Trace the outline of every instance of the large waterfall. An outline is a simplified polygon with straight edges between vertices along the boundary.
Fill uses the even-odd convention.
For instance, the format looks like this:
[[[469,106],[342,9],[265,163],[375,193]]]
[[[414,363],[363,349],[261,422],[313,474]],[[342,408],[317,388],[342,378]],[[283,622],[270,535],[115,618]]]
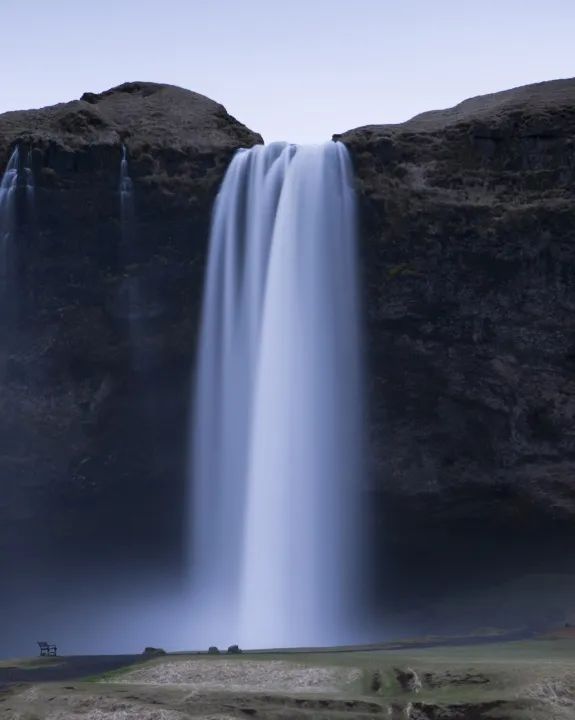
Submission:
[[[191,515],[192,579],[197,621],[203,629],[202,640],[222,643],[241,642],[246,648],[336,644],[353,639],[351,618],[361,556],[358,537],[362,426],[360,351],[356,265],[356,223],[352,171],[345,146],[331,142],[320,146],[300,147],[279,143],[238,151],[228,170],[214,208],[197,367],[191,476],[193,509]]]

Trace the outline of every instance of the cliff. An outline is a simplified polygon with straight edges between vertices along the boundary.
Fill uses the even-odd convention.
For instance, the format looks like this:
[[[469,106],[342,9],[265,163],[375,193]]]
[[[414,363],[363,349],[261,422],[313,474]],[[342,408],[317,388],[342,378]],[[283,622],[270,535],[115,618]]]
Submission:
[[[412,584],[420,594],[476,582],[498,582],[523,573],[572,571],[565,547],[573,547],[575,510],[575,159],[575,83],[574,79],[548,82],[467,100],[451,109],[425,113],[399,125],[367,126],[336,136],[347,145],[353,157],[360,192],[366,323],[369,342],[371,417],[370,487],[378,506],[378,542],[382,561],[394,567],[399,585]]]
[[[211,205],[233,151],[261,142],[261,138],[230,116],[222,106],[198,94],[172,86],[130,82],[100,94],[87,93],[79,100],[38,110],[6,113],[0,117],[0,169],[17,143],[31,163],[35,180],[33,212],[19,208],[16,250],[15,312],[0,345],[0,367],[2,371],[2,411],[0,415],[0,475],[4,484],[0,504],[0,550],[6,563],[23,552],[37,562],[44,551],[63,560],[70,556],[120,561],[148,555],[165,559],[177,556],[181,543],[181,512],[186,460],[187,414]],[[125,144],[134,188],[135,218],[132,247],[122,248],[119,193],[121,148]],[[138,332],[138,364],[136,371],[132,338],[134,325]],[[138,304],[128,312],[126,300],[138,288]]]

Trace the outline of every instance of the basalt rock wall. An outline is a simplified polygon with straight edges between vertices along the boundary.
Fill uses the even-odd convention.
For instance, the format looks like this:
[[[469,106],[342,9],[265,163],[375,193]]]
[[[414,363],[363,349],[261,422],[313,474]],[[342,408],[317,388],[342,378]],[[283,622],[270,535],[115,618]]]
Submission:
[[[336,136],[348,146],[355,166],[361,205],[365,321],[368,341],[370,416],[369,490],[377,510],[375,543],[381,553],[379,566],[388,565],[387,592],[401,597],[444,593],[474,582],[506,582],[515,574],[573,572],[575,511],[575,80],[558,80],[472,99],[448,110],[426,113],[400,125],[367,126]]]
[[[2,373],[0,427],[0,547],[5,563],[23,553],[37,560],[45,551],[63,559],[77,554],[87,562],[141,558],[176,558],[181,539],[181,512],[186,459],[187,414],[211,206],[219,183],[235,150],[261,142],[261,138],[230,116],[222,106],[194,92],[152,83],[128,83],[101,94],[86,93],[80,100],[39,110],[6,113],[0,117],[0,163],[5,163],[16,144],[20,147],[21,163],[31,165],[35,182],[33,207],[21,188],[18,192],[16,227],[12,244],[14,272],[11,320],[5,324],[0,351]],[[122,145],[126,148],[134,189],[135,223],[129,248],[122,239],[119,188]],[[134,350],[133,324],[138,328],[138,350]],[[137,287],[138,305],[128,302]]]

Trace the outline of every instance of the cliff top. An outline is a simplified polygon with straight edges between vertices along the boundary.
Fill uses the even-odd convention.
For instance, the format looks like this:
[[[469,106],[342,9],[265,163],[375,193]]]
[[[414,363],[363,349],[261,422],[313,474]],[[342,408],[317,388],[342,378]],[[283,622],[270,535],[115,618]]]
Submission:
[[[548,81],[527,85],[495,93],[475,97],[465,100],[451,108],[424,112],[403,123],[393,124],[368,125],[352,129],[336,137],[345,139],[352,138],[355,133],[373,132],[380,134],[435,132],[452,125],[473,122],[497,123],[515,112],[528,112],[532,115],[546,115],[550,109],[555,112],[563,107],[571,110],[575,109],[575,78]]]
[[[143,82],[128,82],[101,93],[85,93],[80,99],[39,109],[8,112],[0,115],[0,156],[5,156],[9,148],[18,141],[29,142],[37,146],[55,143],[70,150],[81,149],[84,145],[126,143],[131,150],[168,147],[175,150],[193,148],[199,151],[221,151],[244,144],[248,146],[261,141],[261,137],[230,116],[223,106],[200,94],[171,85]]]

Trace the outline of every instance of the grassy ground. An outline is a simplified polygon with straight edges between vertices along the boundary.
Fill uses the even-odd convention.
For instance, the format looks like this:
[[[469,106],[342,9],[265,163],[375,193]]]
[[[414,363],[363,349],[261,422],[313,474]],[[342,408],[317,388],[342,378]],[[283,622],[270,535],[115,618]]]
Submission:
[[[393,650],[249,654],[237,656],[170,655],[82,681],[21,687],[0,701],[0,719],[18,720],[183,720],[187,718],[221,720],[251,716],[265,720],[297,720],[381,717],[416,720],[573,720],[575,716],[575,638],[563,637],[483,645]]]
[[[0,660],[0,670],[8,668],[18,668],[24,670],[32,670],[41,669],[50,666],[60,665],[62,662],[61,658],[55,657],[36,657],[34,658],[26,658],[24,659],[20,658],[14,659]]]

